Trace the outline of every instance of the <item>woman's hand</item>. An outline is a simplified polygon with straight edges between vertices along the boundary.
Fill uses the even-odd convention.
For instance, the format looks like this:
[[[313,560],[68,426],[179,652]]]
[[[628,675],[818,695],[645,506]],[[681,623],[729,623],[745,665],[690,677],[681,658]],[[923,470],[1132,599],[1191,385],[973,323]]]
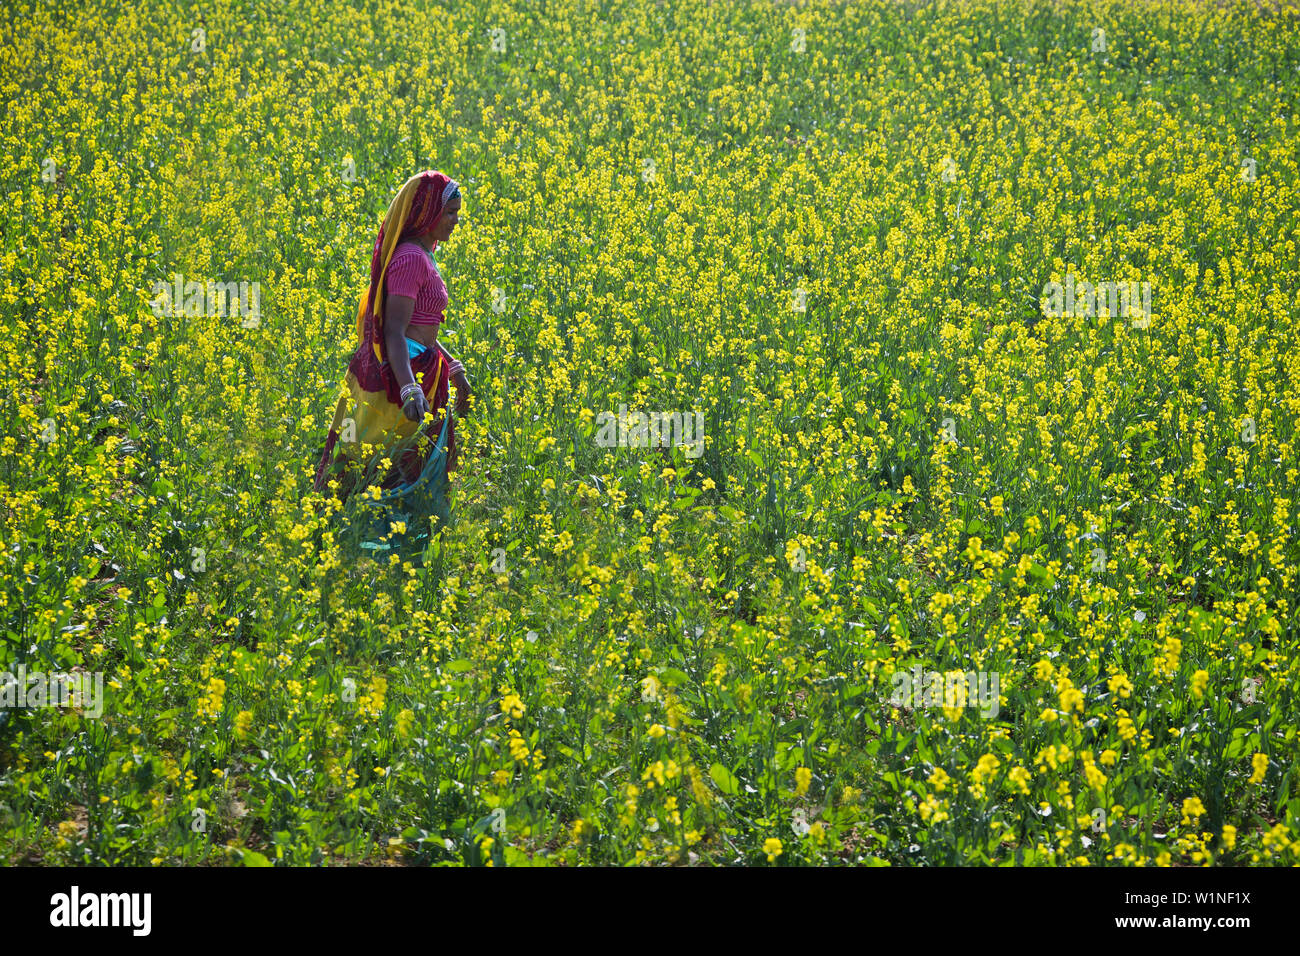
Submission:
[[[413,392],[403,406],[403,412],[407,419],[418,423],[422,421],[425,415],[429,413],[431,409],[427,400],[422,392]]]
[[[455,407],[456,414],[463,417],[467,414],[469,407],[469,400],[472,393],[468,380],[463,371],[455,374],[451,380],[457,391],[457,399]]]

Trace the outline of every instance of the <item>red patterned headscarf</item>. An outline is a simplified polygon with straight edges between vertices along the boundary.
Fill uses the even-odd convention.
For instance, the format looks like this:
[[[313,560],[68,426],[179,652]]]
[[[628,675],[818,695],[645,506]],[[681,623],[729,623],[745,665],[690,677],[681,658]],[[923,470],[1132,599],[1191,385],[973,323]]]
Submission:
[[[398,243],[427,234],[440,218],[447,204],[459,188],[459,183],[439,171],[427,170],[409,178],[390,205],[382,223],[373,249],[368,290],[359,305],[357,323],[359,344],[364,343],[368,325],[375,356],[382,362],[386,360],[383,332],[383,280]]]

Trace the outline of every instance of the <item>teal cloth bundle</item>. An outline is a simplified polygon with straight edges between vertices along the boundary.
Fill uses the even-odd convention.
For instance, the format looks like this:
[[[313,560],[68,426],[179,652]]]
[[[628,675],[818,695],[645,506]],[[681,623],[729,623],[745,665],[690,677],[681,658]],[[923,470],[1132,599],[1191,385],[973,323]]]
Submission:
[[[436,445],[431,451],[418,477],[412,482],[380,493],[378,499],[359,493],[351,496],[355,504],[345,535],[355,538],[360,548],[375,552],[422,552],[430,537],[450,523],[447,436],[451,415],[449,411],[443,418]],[[404,525],[405,531],[394,531],[392,526],[397,523]],[[422,427],[416,438],[427,437],[427,431]],[[436,519],[430,529],[430,517]]]

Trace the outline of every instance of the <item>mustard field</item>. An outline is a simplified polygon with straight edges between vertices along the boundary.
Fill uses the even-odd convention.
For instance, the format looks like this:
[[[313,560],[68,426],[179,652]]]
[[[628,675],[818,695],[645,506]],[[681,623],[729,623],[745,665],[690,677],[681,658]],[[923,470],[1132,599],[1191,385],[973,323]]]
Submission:
[[[528,3],[341,0],[51,3],[15,0],[0,11],[0,420],[0,862],[96,865],[841,865],[1264,866],[1300,864],[1300,562],[1297,427],[1300,410],[1300,7],[1288,2],[561,0]],[[379,221],[407,177],[427,168],[461,182],[463,223],[435,255],[451,296],[441,336],[474,383],[451,484],[452,526],[420,540],[417,515],[363,546],[342,533],[354,506],[311,486],[349,357]]]

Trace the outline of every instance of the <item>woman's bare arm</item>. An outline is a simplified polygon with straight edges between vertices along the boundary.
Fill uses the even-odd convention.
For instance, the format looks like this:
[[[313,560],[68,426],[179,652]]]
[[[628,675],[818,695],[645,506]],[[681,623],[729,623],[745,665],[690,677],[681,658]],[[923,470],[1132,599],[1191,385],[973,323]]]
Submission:
[[[450,381],[457,391],[456,413],[461,416],[467,414],[469,407],[469,399],[472,394],[472,390],[462,365],[445,347],[439,339],[437,345],[446,359],[452,371]]]
[[[406,333],[414,310],[415,300],[409,296],[391,295],[386,300],[385,309],[384,332],[389,362],[392,367],[399,389],[415,380],[406,343]],[[460,415],[467,414],[472,391],[462,366],[450,377],[457,390],[456,413]],[[460,365],[454,357],[439,340],[436,347],[446,356],[449,366]]]
[[[388,360],[393,370],[399,390],[404,386],[415,381],[406,344],[406,332],[412,316],[415,304],[414,298],[400,295],[389,295],[385,301],[384,312],[384,334]]]
[[[385,307],[384,334],[389,362],[400,391],[416,383],[406,343],[406,332],[411,320],[415,302],[411,296],[392,295],[387,299]],[[421,387],[416,389],[401,403],[403,412],[409,420],[419,422],[431,409]]]

